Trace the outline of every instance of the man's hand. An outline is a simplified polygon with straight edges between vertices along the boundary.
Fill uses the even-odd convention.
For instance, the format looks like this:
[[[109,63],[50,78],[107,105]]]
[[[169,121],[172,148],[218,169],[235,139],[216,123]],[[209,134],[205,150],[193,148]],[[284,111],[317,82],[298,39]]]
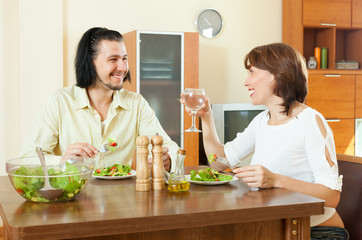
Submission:
[[[162,160],[163,162],[164,168],[166,171],[170,171],[171,169],[171,159],[169,154],[168,153],[169,149],[166,147],[162,147],[163,152],[162,156]],[[153,161],[152,157],[150,158],[148,158],[148,163],[150,167],[151,169],[152,167],[152,161]]]
[[[89,157],[94,158],[98,151],[95,147],[88,143],[75,143],[69,145],[66,152],[65,151],[65,156],[78,156]]]
[[[169,154],[168,153],[169,149],[166,147],[164,147],[162,148],[163,152],[163,157],[162,155],[163,160],[164,168],[166,171],[170,171],[171,169],[171,159]]]

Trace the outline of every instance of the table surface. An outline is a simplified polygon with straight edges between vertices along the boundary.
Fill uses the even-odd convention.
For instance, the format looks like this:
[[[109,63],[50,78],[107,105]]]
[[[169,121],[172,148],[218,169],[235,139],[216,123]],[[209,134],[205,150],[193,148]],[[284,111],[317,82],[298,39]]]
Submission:
[[[277,188],[252,191],[240,180],[228,184],[213,186],[199,185],[191,183],[189,191],[176,193],[170,192],[166,189],[143,192],[136,191],[136,177],[119,180],[111,180],[91,179],[82,193],[73,201],[61,203],[34,203],[25,201],[13,188],[7,176],[2,176],[0,180],[0,213],[4,223],[4,227],[8,234],[20,235],[35,232],[47,232],[64,237],[74,237],[75,233],[81,237],[164,230],[193,227],[247,222],[310,216],[323,213],[324,201],[310,196]],[[201,168],[197,167],[187,167],[186,171],[192,169]],[[67,231],[63,230],[66,225]]]

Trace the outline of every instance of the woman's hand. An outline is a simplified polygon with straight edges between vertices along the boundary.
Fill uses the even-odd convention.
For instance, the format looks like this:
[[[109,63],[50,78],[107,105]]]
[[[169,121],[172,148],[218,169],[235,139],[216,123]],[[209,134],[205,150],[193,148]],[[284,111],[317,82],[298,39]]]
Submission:
[[[197,117],[201,117],[201,118],[207,115],[211,108],[210,105],[209,98],[207,97],[205,97],[205,101],[203,106],[196,114]],[[184,104],[185,106],[185,111],[187,111],[191,116],[191,110],[187,108],[185,104],[184,93],[181,93],[180,103]]]
[[[98,151],[95,147],[88,143],[75,143],[69,145],[65,153],[65,156],[78,156],[89,157],[94,158]]]
[[[277,174],[273,173],[266,168],[261,165],[249,165],[251,166],[246,166],[238,168],[237,168],[233,171],[236,175],[235,176],[242,179],[245,182],[251,187],[264,188],[268,188],[275,187],[275,183],[277,176]]]

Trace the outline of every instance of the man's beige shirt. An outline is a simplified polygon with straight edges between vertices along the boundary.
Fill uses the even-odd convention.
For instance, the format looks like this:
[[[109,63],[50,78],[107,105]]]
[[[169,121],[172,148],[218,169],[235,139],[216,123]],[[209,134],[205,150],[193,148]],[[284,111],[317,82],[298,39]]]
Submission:
[[[139,94],[125,90],[114,91],[112,102],[105,121],[104,133],[102,135],[101,118],[98,112],[91,106],[85,89],[75,86],[71,86],[55,91],[47,100],[44,107],[36,121],[30,135],[21,151],[21,156],[27,156],[36,155],[35,148],[40,146],[46,154],[64,155],[69,145],[75,143],[89,143],[98,149],[108,141],[108,137],[116,138],[118,144],[115,152],[109,151],[102,155],[98,154],[96,158],[100,158],[100,163],[99,167],[104,167],[106,160],[108,166],[115,163],[124,164],[131,164],[136,147],[136,140],[137,136],[145,135],[152,137],[157,133],[163,137],[164,141],[163,146],[169,147],[169,152],[174,163],[179,146],[170,139],[161,126],[154,112],[144,98]]]

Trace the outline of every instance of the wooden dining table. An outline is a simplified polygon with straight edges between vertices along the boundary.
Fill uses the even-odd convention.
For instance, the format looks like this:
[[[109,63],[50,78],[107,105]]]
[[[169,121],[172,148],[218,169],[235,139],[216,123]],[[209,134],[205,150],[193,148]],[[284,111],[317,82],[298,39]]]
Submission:
[[[267,189],[251,189],[240,180],[235,181],[220,185],[200,185],[191,183],[188,192],[169,192],[167,188],[142,192],[136,191],[136,176],[120,180],[90,179],[84,191],[73,201],[58,203],[35,203],[24,200],[13,188],[7,176],[1,176],[0,181],[0,211],[3,222],[4,234],[4,239],[151,239],[198,239],[291,239],[310,239],[310,216],[324,213],[324,201],[310,196],[277,188]],[[186,167],[185,172],[203,167]]]

